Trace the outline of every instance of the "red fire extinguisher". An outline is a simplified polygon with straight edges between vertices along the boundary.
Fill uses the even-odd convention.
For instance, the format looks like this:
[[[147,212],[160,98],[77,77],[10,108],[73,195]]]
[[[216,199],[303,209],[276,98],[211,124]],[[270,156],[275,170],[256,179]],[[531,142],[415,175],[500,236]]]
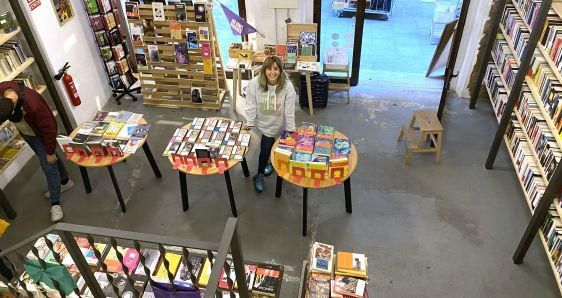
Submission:
[[[53,77],[57,80],[60,80],[62,78],[66,91],[70,98],[73,105],[78,107],[81,103],[81,101],[74,83],[72,76],[67,73],[68,68],[70,68],[69,63],[68,61],[59,72]]]

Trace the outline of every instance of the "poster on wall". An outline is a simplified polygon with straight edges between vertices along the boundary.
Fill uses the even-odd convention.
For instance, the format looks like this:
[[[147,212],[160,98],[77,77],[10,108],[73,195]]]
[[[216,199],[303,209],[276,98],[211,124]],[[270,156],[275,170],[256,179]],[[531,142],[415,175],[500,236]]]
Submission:
[[[30,11],[32,11],[41,5],[41,1],[39,0],[27,0],[27,3],[30,9]]]
[[[74,15],[73,8],[72,10],[71,0],[51,0],[51,2],[60,26],[62,26],[71,19]]]

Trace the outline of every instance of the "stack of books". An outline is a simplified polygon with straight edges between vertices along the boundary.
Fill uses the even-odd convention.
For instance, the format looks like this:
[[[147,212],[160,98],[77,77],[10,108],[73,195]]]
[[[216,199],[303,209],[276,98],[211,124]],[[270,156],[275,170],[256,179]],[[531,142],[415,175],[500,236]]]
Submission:
[[[315,179],[325,179],[327,176],[333,178],[341,178],[348,175],[349,156],[351,152],[351,143],[348,139],[334,138],[335,128],[330,126],[317,125],[312,123],[303,122],[296,132],[290,132],[284,131],[280,138],[279,145],[274,151],[274,155],[277,168],[282,171],[287,169],[294,175],[303,176],[302,173],[307,177]],[[333,171],[338,168],[340,171]]]
[[[322,297],[330,297],[345,298],[354,297],[358,298],[369,297],[366,288],[368,278],[367,269],[367,259],[364,254],[360,254],[343,252],[338,252],[334,257],[334,248],[332,245],[315,242],[310,250],[309,269],[305,293],[305,297],[311,298]]]
[[[15,41],[6,41],[0,48],[0,79],[3,79],[11,74],[27,60],[27,55],[23,51],[19,42]]]
[[[60,135],[57,139],[61,148],[68,144],[69,148],[66,152],[71,153],[78,149],[83,149],[88,155],[93,154],[96,156],[121,156],[124,154],[134,154],[143,141],[146,137],[151,126],[150,124],[140,124],[143,115],[127,111],[113,112],[98,111],[93,119],[82,124],[73,139]],[[99,148],[102,150],[94,150],[94,148]],[[111,150],[107,149],[114,148]]]
[[[163,154],[165,157],[174,154],[189,156],[194,156],[198,158],[211,158],[209,159],[222,158],[236,160],[242,160],[249,146],[251,135],[242,131],[242,122],[223,119],[201,118],[194,118],[189,129],[181,128],[177,128]]]

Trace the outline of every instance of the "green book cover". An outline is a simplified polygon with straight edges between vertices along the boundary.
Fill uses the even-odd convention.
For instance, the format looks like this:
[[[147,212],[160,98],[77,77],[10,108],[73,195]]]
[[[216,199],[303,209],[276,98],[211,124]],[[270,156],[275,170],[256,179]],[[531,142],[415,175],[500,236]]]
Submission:
[[[12,32],[16,30],[16,26],[14,22],[10,12],[8,11],[4,11],[6,12],[0,13],[0,26],[4,31],[4,33],[8,33]]]
[[[86,3],[86,7],[88,14],[92,15],[95,14],[99,13],[99,8],[98,8],[96,0],[84,0]]]

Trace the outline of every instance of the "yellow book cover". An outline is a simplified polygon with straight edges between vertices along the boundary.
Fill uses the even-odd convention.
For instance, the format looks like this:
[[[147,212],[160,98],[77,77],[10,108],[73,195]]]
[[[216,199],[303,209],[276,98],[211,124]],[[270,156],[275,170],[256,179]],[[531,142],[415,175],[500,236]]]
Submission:
[[[290,156],[291,158],[292,152],[278,148],[277,147],[274,151],[275,160],[277,169],[282,172],[287,171],[289,170]]]
[[[303,170],[305,173],[306,176],[307,168],[307,162],[298,161],[294,160],[290,160],[289,163],[289,168],[290,172],[294,175],[295,171],[298,171]]]
[[[182,39],[182,27],[180,23],[178,22],[170,22],[169,27],[172,40],[173,39]]]
[[[206,58],[204,58],[202,59],[203,63],[203,73],[206,74],[213,74],[213,70],[212,59]]]
[[[165,256],[169,263],[169,269],[173,276],[175,276],[176,272],[181,260],[182,256],[178,254],[168,253],[166,253]],[[164,261],[162,261],[156,274],[155,277],[165,279],[163,280],[168,280],[168,278],[167,271],[163,262]]]
[[[18,148],[5,147],[0,153],[0,158],[10,160],[14,158],[18,153],[21,150]]]
[[[210,277],[211,271],[211,265],[208,259],[209,258],[205,258],[205,263],[201,272],[201,274],[199,278],[198,283],[201,286],[207,286]]]
[[[104,139],[105,138],[113,139],[116,138],[120,131],[124,125],[124,123],[112,122],[111,122],[108,127],[105,131],[103,135]]]

